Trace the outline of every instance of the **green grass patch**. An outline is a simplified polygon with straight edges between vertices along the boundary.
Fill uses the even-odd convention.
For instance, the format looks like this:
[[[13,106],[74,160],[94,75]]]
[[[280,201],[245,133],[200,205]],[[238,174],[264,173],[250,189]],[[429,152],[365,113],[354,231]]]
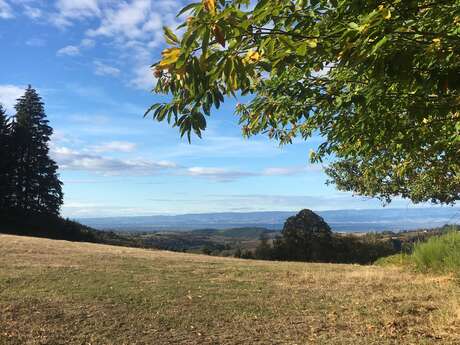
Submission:
[[[397,254],[385,257],[379,258],[374,264],[378,266],[404,266],[404,267],[413,265],[412,258],[410,255],[403,253],[399,254]]]

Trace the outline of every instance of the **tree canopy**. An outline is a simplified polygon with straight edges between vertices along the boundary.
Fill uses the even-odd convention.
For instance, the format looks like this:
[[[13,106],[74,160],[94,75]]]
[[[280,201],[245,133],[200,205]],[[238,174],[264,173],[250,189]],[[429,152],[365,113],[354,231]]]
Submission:
[[[155,92],[172,95],[169,102],[155,104],[147,111],[158,121],[166,120],[179,128],[181,135],[194,133],[199,136],[206,127],[206,118],[224,102],[224,96],[253,95],[248,104],[240,104],[235,108],[245,136],[264,133],[284,144],[299,136],[306,139],[319,133],[325,141],[310,155],[311,162],[325,162],[330,181],[340,189],[389,201],[396,195],[418,202],[454,203],[460,196],[460,0],[394,0],[390,1],[350,0],[260,0],[255,3],[248,0],[205,0],[184,7],[179,16],[190,15],[179,28],[180,38],[170,28],[165,28],[165,37],[170,46],[162,52],[163,59],[153,65],[158,80]]]

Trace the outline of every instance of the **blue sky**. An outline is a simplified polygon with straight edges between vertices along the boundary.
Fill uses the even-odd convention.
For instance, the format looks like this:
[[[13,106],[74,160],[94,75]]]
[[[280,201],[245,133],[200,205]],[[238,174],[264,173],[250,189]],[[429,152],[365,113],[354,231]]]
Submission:
[[[319,210],[381,207],[379,201],[353,196],[326,185],[321,166],[308,165],[308,152],[322,141],[319,137],[282,147],[261,136],[243,140],[234,112],[235,100],[229,100],[209,121],[209,127],[202,140],[194,139],[191,145],[180,139],[177,130],[142,117],[148,106],[161,99],[150,92],[155,82],[149,67],[159,56],[162,49],[162,25],[175,26],[179,23],[175,15],[187,1],[169,0],[0,0],[0,100],[12,114],[15,100],[29,83],[37,89],[45,102],[47,114],[55,131],[51,145],[51,154],[60,166],[61,179],[64,183],[65,201],[62,211],[65,216],[76,217],[190,213],[226,211],[297,210],[305,207]],[[391,207],[411,207],[406,200],[396,200]]]

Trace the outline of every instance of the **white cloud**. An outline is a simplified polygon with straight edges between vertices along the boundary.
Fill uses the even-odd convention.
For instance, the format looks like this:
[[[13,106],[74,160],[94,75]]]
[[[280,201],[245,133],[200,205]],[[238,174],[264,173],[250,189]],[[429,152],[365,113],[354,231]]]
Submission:
[[[129,85],[133,86],[138,89],[145,90],[150,90],[154,88],[156,84],[156,79],[153,75],[152,69],[151,69],[150,65],[146,65],[144,66],[139,66],[134,69],[134,76],[129,83]]]
[[[135,150],[137,145],[135,143],[123,141],[111,141],[113,142],[104,143],[99,145],[91,146],[89,150],[97,153],[110,152],[131,152]]]
[[[107,36],[111,37],[120,35],[130,39],[142,38],[147,32],[143,30],[143,24],[146,20],[152,11],[150,0],[135,0],[130,3],[123,2],[115,9],[109,9],[104,13],[104,17],[99,27],[88,31],[88,36]],[[161,17],[156,17],[161,23]]]
[[[80,55],[81,51],[82,50],[91,48],[95,46],[95,41],[91,39],[85,38],[86,39],[82,39],[79,45],[69,45],[65,47],[58,50],[57,53],[58,56],[62,56],[66,55],[69,56],[73,56]]]
[[[34,7],[28,6],[30,5],[25,5],[24,8],[24,14],[28,17],[32,19],[36,19],[41,18],[43,14],[41,9]]]
[[[62,56],[76,56],[82,54],[83,50],[93,47],[97,40],[105,40],[108,47],[116,48],[119,61],[130,66],[126,73],[127,77],[126,84],[132,87],[146,91],[151,89],[157,84],[150,68],[151,64],[158,58],[159,48],[164,42],[162,26],[168,26],[174,30],[184,18],[177,19],[176,15],[183,6],[189,2],[185,0],[126,0],[122,1],[108,0],[55,0],[51,11],[47,8],[46,13],[48,22],[55,25],[64,30],[78,22],[84,21],[87,29],[79,45],[74,43],[58,50],[57,55]],[[23,12],[31,18],[45,18],[45,7],[37,7],[34,0],[20,0],[25,3]],[[100,75],[116,76],[121,74],[118,68],[97,62],[95,68],[95,74]],[[6,4],[6,0],[0,0],[0,4]]]
[[[20,97],[24,94],[25,90],[24,88],[19,86],[6,84],[7,85],[0,85],[0,103],[4,105],[7,109],[8,111],[12,111],[13,110],[17,100]]]
[[[192,176],[203,177],[220,181],[233,181],[242,178],[258,176],[292,176],[306,173],[310,171],[320,171],[321,167],[319,166],[312,166],[302,167],[294,166],[296,167],[272,168],[266,168],[261,171],[251,172],[253,171],[234,170],[225,168],[213,167],[191,167],[186,169],[186,175]]]
[[[57,55],[60,56],[75,56],[80,54],[80,48],[77,46],[69,45],[67,46],[62,48],[57,51]]]
[[[206,167],[191,167],[186,170],[186,174],[190,176],[196,176],[208,178],[215,180],[222,181],[232,181],[244,177],[255,176],[255,173],[242,171],[225,169],[226,168]]]
[[[94,72],[96,75],[103,76],[110,76],[115,77],[119,75],[121,71],[118,68],[108,65],[105,64],[100,61],[94,61],[94,65],[95,67]]]
[[[133,0],[128,2],[122,2],[111,8],[104,8],[101,14],[101,20],[98,27],[88,30],[87,35],[92,38],[99,37],[104,37],[110,39],[121,52],[120,58],[129,62],[132,66],[132,76],[128,84],[133,87],[144,90],[151,90],[155,85],[156,81],[152,74],[150,67],[154,59],[153,49],[161,45],[163,41],[163,26],[176,27],[179,23],[176,17],[176,14],[185,2],[178,0]]]
[[[14,16],[11,7],[6,1],[7,0],[0,0],[0,18],[2,19],[6,19],[13,18]]]
[[[57,14],[51,17],[51,22],[55,25],[59,27],[63,27],[70,26],[74,20],[79,20],[101,15],[100,14],[101,12],[99,5],[98,0],[58,0],[56,3]]]
[[[170,169],[178,168],[175,163],[167,161],[155,161],[139,159],[119,159],[84,153],[66,147],[52,146],[51,151],[52,156],[63,170],[87,171],[105,175],[126,175],[137,176],[142,175],[146,176],[155,175]]]

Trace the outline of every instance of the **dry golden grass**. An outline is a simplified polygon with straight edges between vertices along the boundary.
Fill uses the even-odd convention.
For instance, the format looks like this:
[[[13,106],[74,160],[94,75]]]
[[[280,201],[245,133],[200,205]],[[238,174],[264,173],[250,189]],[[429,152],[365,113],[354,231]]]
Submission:
[[[396,268],[367,266],[269,262],[242,260],[80,243],[0,235],[0,344],[354,344],[460,344],[460,288],[451,278],[418,275]]]

